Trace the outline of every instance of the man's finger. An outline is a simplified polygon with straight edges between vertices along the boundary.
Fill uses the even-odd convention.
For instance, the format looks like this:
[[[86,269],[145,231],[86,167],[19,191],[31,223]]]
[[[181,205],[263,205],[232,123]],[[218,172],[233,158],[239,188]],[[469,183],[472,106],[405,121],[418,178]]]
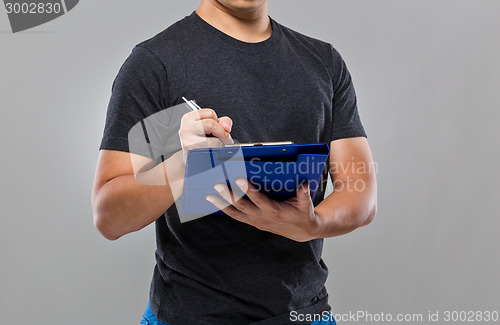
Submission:
[[[229,133],[217,122],[211,119],[202,119],[201,122],[203,126],[204,132],[206,134],[211,134],[216,137],[221,139],[225,139],[230,137]]]
[[[272,206],[271,201],[269,198],[262,193],[257,190],[247,179],[241,178],[239,178],[235,180],[236,183],[239,187],[256,206],[263,209],[266,209]]]
[[[231,132],[232,127],[233,123],[232,119],[226,116],[219,118],[219,123],[227,132]]]
[[[227,215],[232,218],[238,221],[255,227],[261,229],[256,221],[251,217],[232,206],[227,206],[227,203],[222,201],[222,200],[214,195],[207,195],[206,200],[208,201]]]
[[[250,201],[246,199],[242,198],[235,199],[233,193],[229,190],[227,186],[222,184],[215,184],[214,188],[224,199],[232,204],[238,210],[250,215],[256,215],[260,214],[260,209],[254,204]]]
[[[186,113],[189,114],[193,114],[194,120],[212,119],[213,120],[217,122],[218,122],[218,118],[216,112],[212,109],[208,108],[204,108],[192,112]]]
[[[220,196],[230,204],[233,204],[233,199],[231,196],[231,194],[228,188],[225,184],[215,184],[214,187],[214,189],[218,192]]]
[[[219,140],[224,144],[233,144],[234,142],[234,141],[229,133],[229,136],[226,138],[220,138]]]
[[[209,148],[223,147],[222,146],[223,142],[220,139],[212,137],[204,137],[205,142],[207,143]]]
[[[231,205],[229,203],[222,200],[216,196],[214,195],[206,195],[206,200],[213,204],[215,206],[220,210],[226,214],[232,216],[240,216],[238,215],[243,213],[242,212],[238,210]]]
[[[306,182],[298,186],[297,193],[296,195],[298,204],[300,205],[304,205],[308,206],[311,202],[310,192],[310,188],[309,184]]]

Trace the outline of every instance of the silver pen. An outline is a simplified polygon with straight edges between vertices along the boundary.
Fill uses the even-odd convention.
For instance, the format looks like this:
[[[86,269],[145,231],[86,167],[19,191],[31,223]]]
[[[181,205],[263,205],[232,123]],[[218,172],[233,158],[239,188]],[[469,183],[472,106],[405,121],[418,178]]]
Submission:
[[[201,107],[200,107],[196,104],[194,100],[188,100],[184,97],[182,97],[182,98],[186,103],[189,108],[193,111],[195,111],[201,109]]]

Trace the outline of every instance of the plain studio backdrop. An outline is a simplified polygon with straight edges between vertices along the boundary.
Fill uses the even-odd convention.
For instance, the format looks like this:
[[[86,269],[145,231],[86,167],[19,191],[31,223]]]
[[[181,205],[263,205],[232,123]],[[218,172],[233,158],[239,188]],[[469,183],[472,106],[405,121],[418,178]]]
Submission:
[[[500,2],[496,0],[377,0],[308,1],[270,0],[269,14],[279,22],[303,33],[332,43],[344,57],[352,74],[358,95],[360,111],[378,167],[379,211],[373,224],[347,235],[326,240],[323,256],[330,269],[328,288],[334,312],[340,314],[361,311],[376,314],[423,313],[425,324],[428,312],[500,310],[500,239],[499,202],[500,164],[498,126],[500,122]],[[138,324],[146,304],[154,263],[154,226],[111,242],[100,236],[93,226],[90,194],[112,81],[134,45],[154,35],[197,8],[199,1],[107,1],[85,0],[63,17],[28,31],[12,35],[5,11],[0,11],[0,108],[1,169],[0,270],[0,322],[9,325],[110,324]]]

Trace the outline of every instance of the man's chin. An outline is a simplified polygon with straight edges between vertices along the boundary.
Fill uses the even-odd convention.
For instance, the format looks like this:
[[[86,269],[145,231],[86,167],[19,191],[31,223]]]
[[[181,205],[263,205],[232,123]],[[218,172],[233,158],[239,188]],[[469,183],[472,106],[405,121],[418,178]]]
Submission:
[[[259,11],[265,3],[261,1],[257,0],[235,0],[237,1],[229,0],[217,0],[219,3],[231,11],[243,14],[248,14],[254,12]]]

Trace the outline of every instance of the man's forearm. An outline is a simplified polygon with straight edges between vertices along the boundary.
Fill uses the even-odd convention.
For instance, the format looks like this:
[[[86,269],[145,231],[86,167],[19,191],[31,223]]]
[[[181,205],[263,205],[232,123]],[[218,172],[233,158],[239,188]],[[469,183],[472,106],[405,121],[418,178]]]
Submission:
[[[136,176],[132,175],[125,175],[114,178],[105,183],[94,196],[94,221],[98,230],[108,239],[114,240],[128,233],[139,230],[153,222],[159,217],[172,205],[182,192],[184,165],[182,159],[182,152],[178,152],[167,160],[153,168]],[[159,178],[167,185],[145,185],[157,183]]]
[[[319,238],[326,238],[346,234],[358,228],[369,224],[373,219],[376,213],[377,207],[377,195],[376,184],[374,180],[364,181],[364,188],[361,192],[354,189],[349,189],[346,183],[342,190],[336,190],[326,198],[315,208],[315,212],[319,219],[320,223],[320,229],[316,237]]]

